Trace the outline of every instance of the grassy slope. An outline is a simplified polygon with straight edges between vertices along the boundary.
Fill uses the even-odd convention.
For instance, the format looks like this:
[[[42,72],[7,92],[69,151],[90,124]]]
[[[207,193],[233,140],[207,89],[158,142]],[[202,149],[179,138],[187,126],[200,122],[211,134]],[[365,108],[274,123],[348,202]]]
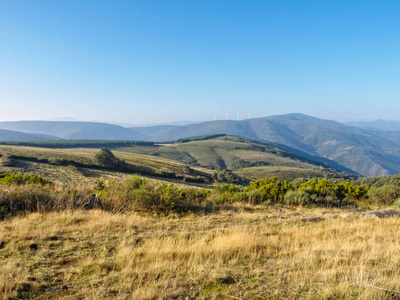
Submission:
[[[284,115],[238,121],[227,120],[213,121],[187,125],[169,129],[164,128],[159,131],[155,128],[146,129],[152,141],[165,141],[199,135],[223,133],[231,135],[239,135],[245,137],[277,143],[303,151],[311,155],[317,155],[334,161],[338,164],[343,166],[342,170],[348,168],[364,176],[382,176],[400,173],[400,149],[398,144],[400,140],[398,133],[382,134],[378,132],[368,132],[333,121],[320,119],[300,114],[288,114]]]
[[[321,209],[299,209],[296,214],[287,209],[276,210],[272,207],[258,212],[236,212],[230,211],[204,216],[188,216],[181,218],[113,214],[101,211],[79,211],[42,214],[34,213],[0,222],[0,293],[4,299],[9,297],[51,299],[57,298],[78,299],[185,299],[266,299],[388,299],[397,296],[400,289],[400,259],[398,250],[400,218],[369,220],[357,217],[359,213],[323,214],[325,220],[318,223],[303,222],[301,217],[320,214]],[[62,290],[63,284],[69,288]]]
[[[116,156],[124,160],[129,164],[147,172],[156,174],[165,173],[174,173],[178,176],[210,176],[220,169],[230,169],[240,176],[249,180],[275,176],[282,180],[292,180],[297,177],[324,176],[324,168],[312,164],[274,146],[236,137],[227,137],[206,140],[149,146],[117,147],[112,150]],[[97,178],[114,179],[125,175],[119,172],[78,167],[49,165],[21,160],[13,160],[13,168],[0,166],[0,172],[23,173],[34,173],[55,182],[59,182],[63,184],[93,183]],[[34,157],[41,159],[56,160],[69,160],[88,165],[93,164],[92,158],[99,150],[94,148],[48,148],[0,145],[0,154]]]
[[[62,185],[94,183],[97,178],[110,179],[116,179],[127,175],[123,173],[114,171],[85,168],[69,166],[61,166],[51,165],[20,160],[13,160],[13,166],[9,167],[0,165],[0,173],[20,173],[25,174],[34,173],[54,182],[57,182]],[[94,164],[92,159],[99,149],[84,148],[62,149],[54,149],[33,147],[15,146],[8,146],[0,145],[0,154],[7,155],[20,155],[40,158],[53,159],[67,159],[86,164]],[[116,156],[135,166],[142,167],[157,172],[174,172],[178,175],[185,175],[186,169],[186,165],[179,162],[157,157],[127,152],[113,151]],[[193,169],[199,174],[213,174],[210,170],[197,167]],[[178,182],[177,180],[161,178],[161,181]]]
[[[294,167],[276,166],[259,166],[255,167],[245,168],[238,171],[237,172],[238,175],[242,176],[251,180],[256,180],[261,178],[265,178],[276,177],[281,180],[285,179],[286,180],[291,181],[299,177],[303,177],[306,178],[310,176],[315,177],[324,177],[324,173],[322,171],[299,168]]]
[[[272,176],[276,176],[281,179],[286,179],[290,180],[296,177],[319,176],[323,176],[323,168],[292,156],[288,153],[273,146],[265,144],[255,143],[250,140],[228,136],[209,140],[197,141],[184,143],[162,144],[151,147],[140,146],[134,147],[116,148],[121,151],[133,152],[171,159],[190,164],[195,164],[205,167],[216,169],[229,169],[234,170],[239,175],[252,180]],[[267,166],[254,167],[253,165],[261,165]],[[238,164],[243,166],[238,168]]]

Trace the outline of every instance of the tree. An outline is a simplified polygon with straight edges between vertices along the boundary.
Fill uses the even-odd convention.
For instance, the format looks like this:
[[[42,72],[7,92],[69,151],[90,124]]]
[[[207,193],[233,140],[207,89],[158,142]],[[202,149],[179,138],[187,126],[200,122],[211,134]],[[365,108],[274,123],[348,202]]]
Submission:
[[[110,149],[106,148],[101,148],[99,152],[94,156],[93,161],[104,167],[113,167],[113,168],[117,167],[121,167],[125,165],[125,161],[121,160],[116,157],[115,156]]]

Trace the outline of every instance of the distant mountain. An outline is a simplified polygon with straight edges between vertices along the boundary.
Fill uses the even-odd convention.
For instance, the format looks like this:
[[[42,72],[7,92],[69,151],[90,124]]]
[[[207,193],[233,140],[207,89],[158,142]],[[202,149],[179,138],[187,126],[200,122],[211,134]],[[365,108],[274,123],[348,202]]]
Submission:
[[[198,135],[223,133],[231,135],[235,135],[272,142],[299,150],[313,156],[319,156],[327,158],[364,176],[382,176],[400,173],[400,146],[384,136],[333,121],[320,119],[302,114],[289,114],[239,121],[213,121],[179,127],[157,131],[148,132],[150,140],[159,141],[173,140]]]
[[[241,136],[249,138],[257,138],[257,136],[251,134],[251,129],[247,125],[237,121],[232,121],[229,120],[225,121],[210,121],[196,124],[192,124],[183,126],[162,126],[148,127],[142,128],[138,127],[130,128],[136,132],[142,132],[148,134],[148,139],[156,141],[168,141],[195,136],[223,133],[225,134],[232,135]]]
[[[400,121],[388,121],[382,120],[378,119],[380,120],[376,120],[369,122],[349,122],[345,123],[346,125],[355,127],[367,130],[382,131],[396,131],[400,130]]]
[[[65,117],[50,118],[43,121],[80,121],[77,119],[72,117],[64,116]]]
[[[400,146],[400,130],[394,131],[384,131],[368,130],[364,130],[367,132],[375,136],[378,136],[387,140],[393,142],[399,146]]]
[[[9,130],[4,130],[0,129],[0,141],[15,142],[37,141],[60,140],[59,139],[61,138],[57,137],[48,135],[38,134],[32,134],[21,132]]]
[[[152,139],[156,136],[160,137],[162,139],[161,137],[165,136],[171,130],[179,128],[181,126],[173,125],[158,125],[156,126],[136,127],[131,127],[130,129],[143,135],[147,137],[147,139]]]
[[[102,123],[88,122],[50,121],[16,121],[14,122],[0,122],[0,129],[13,130],[28,133],[43,134],[56,136],[65,139],[83,139],[118,140],[145,140],[147,137],[135,131],[116,125]]]

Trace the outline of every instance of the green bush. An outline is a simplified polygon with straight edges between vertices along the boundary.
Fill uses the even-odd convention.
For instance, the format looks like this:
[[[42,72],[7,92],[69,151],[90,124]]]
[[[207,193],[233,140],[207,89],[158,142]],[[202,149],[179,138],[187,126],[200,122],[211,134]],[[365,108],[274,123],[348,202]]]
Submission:
[[[127,177],[124,182],[124,185],[127,190],[136,190],[140,188],[144,183],[144,180],[138,175],[132,175],[128,177]]]
[[[103,208],[115,211],[133,211],[152,212],[166,214],[175,211],[179,211],[187,209],[189,204],[198,204],[206,202],[211,192],[203,189],[187,188],[182,189],[172,185],[155,185],[148,183],[138,176],[134,175],[126,178],[123,182],[119,183],[112,181],[108,182],[103,190],[97,192],[96,194],[101,197]]]
[[[14,174],[5,173],[7,174],[4,174],[0,175],[0,184],[39,184],[41,185],[52,184],[51,182],[46,180],[39,176],[32,174],[28,175]]]
[[[251,194],[251,198],[249,199],[251,203],[258,204],[262,202],[279,203],[284,202],[284,196],[288,191],[293,190],[293,186],[285,180],[283,181],[278,180],[276,177],[268,178],[258,180],[249,183],[251,184],[245,188],[246,192],[254,191]]]
[[[285,204],[290,205],[308,205],[312,203],[312,200],[310,194],[306,191],[302,190],[304,191],[289,191],[285,194],[284,199]]]
[[[384,185],[384,186],[376,188],[374,187],[369,190],[367,194],[372,203],[376,204],[389,205],[394,204],[395,201],[400,195],[399,189],[393,186],[388,185]]]

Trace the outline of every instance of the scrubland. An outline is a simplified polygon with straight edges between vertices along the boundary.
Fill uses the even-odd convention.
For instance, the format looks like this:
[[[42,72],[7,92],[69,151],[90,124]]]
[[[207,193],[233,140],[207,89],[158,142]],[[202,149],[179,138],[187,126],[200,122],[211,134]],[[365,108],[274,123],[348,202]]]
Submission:
[[[99,168],[90,157],[95,151],[63,153],[52,150],[42,157],[36,153],[16,152],[11,148],[14,158],[8,152],[3,156],[0,177],[0,299],[7,299],[400,299],[400,231],[400,217],[374,219],[363,217],[364,211],[400,206],[400,177],[378,178],[351,182],[339,179],[297,178],[291,182],[270,178],[259,179],[246,185],[218,184],[229,176],[216,176],[214,183],[192,185],[186,180],[196,172],[206,172],[151,157],[147,160],[155,163],[154,169],[175,167],[188,177],[176,178],[151,178],[119,172],[116,167],[126,166],[126,162]],[[119,152],[119,156],[127,162],[130,156]],[[33,170],[41,176],[29,175]]]

